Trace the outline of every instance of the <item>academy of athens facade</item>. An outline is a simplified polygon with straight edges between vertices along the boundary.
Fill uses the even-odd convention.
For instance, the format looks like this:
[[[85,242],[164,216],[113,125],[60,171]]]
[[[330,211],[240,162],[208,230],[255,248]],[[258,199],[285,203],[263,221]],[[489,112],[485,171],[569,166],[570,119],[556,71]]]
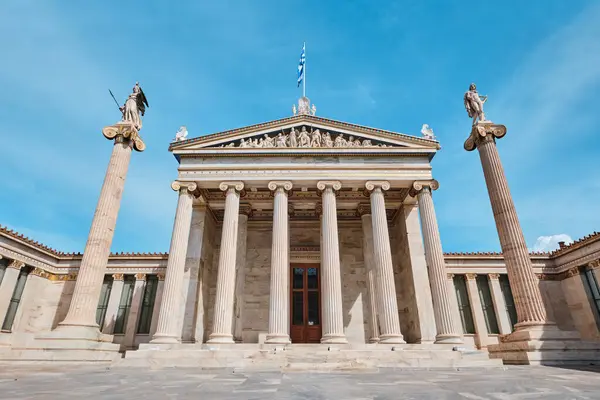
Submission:
[[[204,349],[254,345],[269,348],[307,343],[370,349],[419,344],[447,349],[487,349],[512,332],[518,321],[514,283],[509,281],[503,253],[443,253],[434,205],[435,191],[439,186],[430,162],[441,146],[432,137],[417,137],[326,119],[307,112],[279,120],[171,143],[170,149],[180,164],[172,188],[179,193],[169,254],[106,253],[108,259],[76,289],[84,256],[58,252],[2,227],[0,231],[0,359],[16,360],[28,349],[48,349],[35,341],[53,339],[52,332],[77,332],[74,340],[91,340],[128,354],[172,349],[189,344],[202,345]],[[594,234],[550,253],[538,253],[530,255],[545,314],[561,331],[574,332],[592,348],[600,339],[600,294],[600,234]],[[85,331],[74,331],[73,325],[101,331],[100,336],[91,339]],[[85,309],[96,321],[82,323]],[[129,146],[143,151],[143,141]],[[121,144],[138,139],[124,135]]]

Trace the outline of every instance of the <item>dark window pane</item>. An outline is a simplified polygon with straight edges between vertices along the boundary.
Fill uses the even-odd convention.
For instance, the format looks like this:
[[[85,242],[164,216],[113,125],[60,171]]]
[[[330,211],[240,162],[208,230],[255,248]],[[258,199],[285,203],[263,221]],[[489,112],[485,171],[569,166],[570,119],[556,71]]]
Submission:
[[[308,289],[317,289],[318,287],[318,268],[308,268],[307,271],[307,285]]]
[[[293,296],[292,325],[304,325],[303,316],[303,292],[293,292]]]
[[[509,282],[508,275],[500,275],[500,282],[501,288],[506,305],[506,309],[508,313],[511,324],[511,329],[514,330],[514,326],[518,321],[514,300]]]
[[[303,275],[304,269],[302,268],[294,268],[293,271],[293,288],[296,289],[302,289],[303,287]]]
[[[582,275],[583,280],[586,293],[590,301],[593,310],[597,325],[600,327],[600,288],[593,269],[586,269]]]
[[[308,325],[320,325],[320,319],[319,298],[319,293],[316,291],[308,291]]]

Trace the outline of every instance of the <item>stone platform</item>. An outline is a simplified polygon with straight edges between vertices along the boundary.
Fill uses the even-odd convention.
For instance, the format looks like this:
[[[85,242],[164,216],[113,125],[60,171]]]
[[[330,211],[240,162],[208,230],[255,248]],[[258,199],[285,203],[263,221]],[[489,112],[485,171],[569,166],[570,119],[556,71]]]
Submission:
[[[197,344],[180,344],[170,345],[142,344],[139,350],[127,352],[123,359],[114,364],[115,367],[138,367],[153,368],[174,367],[227,368],[292,371],[324,371],[383,368],[387,367],[400,368],[461,368],[465,367],[498,368],[504,366],[501,359],[490,359],[487,352],[474,350],[454,351],[452,345],[422,345],[418,344],[386,345],[377,344],[353,345],[298,344],[284,345],[252,344],[217,345]]]

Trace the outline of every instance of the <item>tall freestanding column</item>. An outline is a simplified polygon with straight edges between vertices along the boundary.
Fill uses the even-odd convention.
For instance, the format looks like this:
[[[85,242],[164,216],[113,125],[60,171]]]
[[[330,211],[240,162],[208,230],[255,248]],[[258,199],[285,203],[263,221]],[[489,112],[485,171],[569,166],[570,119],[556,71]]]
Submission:
[[[322,293],[322,334],[321,343],[348,343],[344,333],[341,282],[338,230],[337,217],[336,193],[341,187],[341,181],[319,181],[316,187],[321,191],[322,201],[321,230],[321,269]]]
[[[376,276],[377,310],[379,314],[380,332],[379,338],[381,343],[392,344],[405,343],[400,328],[393,268],[387,217],[383,191],[389,190],[390,184],[386,181],[367,181],[365,187],[370,193],[372,220],[373,242],[373,248]]]
[[[146,147],[132,123],[122,122],[112,126],[105,127],[102,132],[106,138],[110,140],[114,139],[113,149],[88,237],[67,316],[59,325],[56,330],[58,335],[83,339],[100,339],[100,331],[96,320],[96,311],[112,242],[125,181],[130,161],[132,148],[141,153]]]
[[[289,234],[288,211],[288,193],[292,188],[292,182],[286,181],[269,182],[268,187],[274,194],[273,228],[272,237],[271,268],[269,315],[269,331],[265,342],[273,344],[290,344],[289,327],[289,303],[290,299],[289,290]]]
[[[473,126],[470,137],[466,140],[464,147],[468,152],[477,148],[479,152],[491,204],[513,294],[518,321],[514,329],[519,330],[554,325],[548,318],[543,302],[537,279],[534,273],[526,244],[496,146],[496,140],[506,136],[506,126],[498,125],[489,122],[480,122]]]
[[[213,330],[209,337],[208,343],[234,343],[232,332],[232,321],[234,302],[236,257],[237,251],[237,238],[240,194],[244,186],[243,182],[222,182],[219,187],[224,192],[226,197],[218,266],[217,284],[213,320]]]
[[[179,313],[185,301],[183,294],[184,270],[192,217],[193,192],[197,191],[197,185],[192,182],[186,182],[174,181],[171,186],[173,190],[178,191],[179,195],[175,217],[168,259],[162,297],[156,331],[150,343],[179,343],[181,339],[181,329],[179,325]]]
[[[367,276],[368,305],[369,309],[369,318],[370,333],[369,342],[374,343],[379,342],[379,328],[377,308],[376,283],[376,276],[373,255],[373,231],[371,211],[370,206],[365,204],[358,205],[358,213],[361,217],[363,236],[363,254]]]
[[[436,180],[414,182],[409,194],[413,197],[417,197],[419,207],[425,253],[429,274],[436,326],[437,328],[436,343],[453,343],[458,344],[463,343],[458,327],[458,323],[455,319],[452,311],[447,282],[447,275],[439,231],[432,198],[432,190],[436,190],[440,186]]]

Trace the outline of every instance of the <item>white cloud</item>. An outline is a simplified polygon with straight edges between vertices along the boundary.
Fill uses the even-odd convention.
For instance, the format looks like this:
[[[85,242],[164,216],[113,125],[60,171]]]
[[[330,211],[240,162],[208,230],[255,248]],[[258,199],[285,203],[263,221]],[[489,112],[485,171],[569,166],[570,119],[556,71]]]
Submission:
[[[557,235],[543,236],[539,237],[531,250],[535,252],[547,252],[555,250],[559,248],[559,242],[565,242],[565,244],[569,244],[573,242],[572,238],[566,234],[555,234]]]

